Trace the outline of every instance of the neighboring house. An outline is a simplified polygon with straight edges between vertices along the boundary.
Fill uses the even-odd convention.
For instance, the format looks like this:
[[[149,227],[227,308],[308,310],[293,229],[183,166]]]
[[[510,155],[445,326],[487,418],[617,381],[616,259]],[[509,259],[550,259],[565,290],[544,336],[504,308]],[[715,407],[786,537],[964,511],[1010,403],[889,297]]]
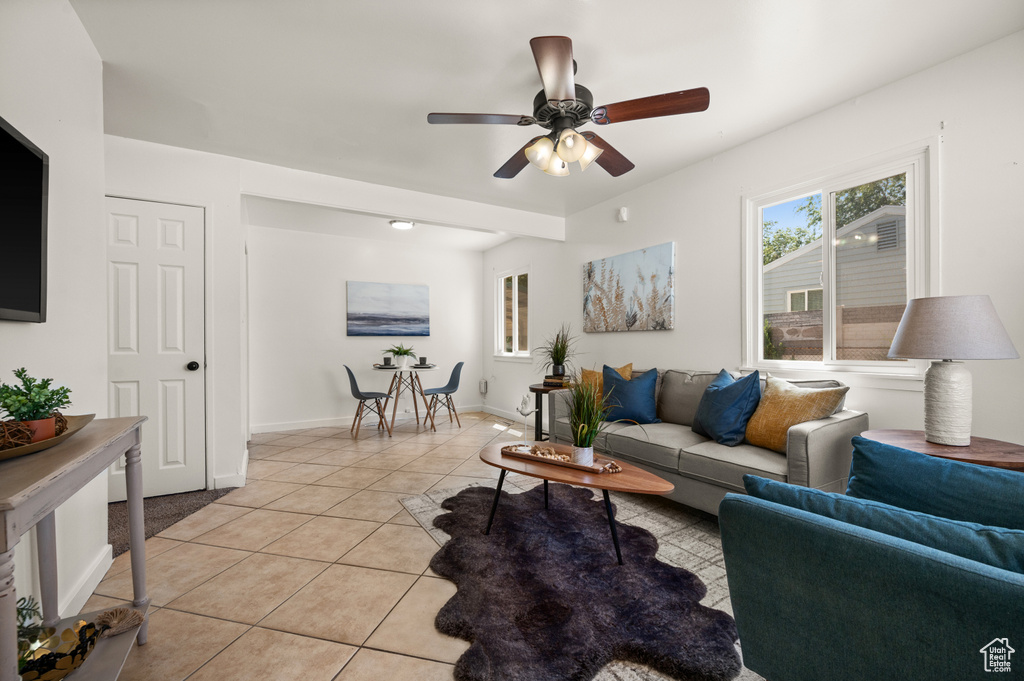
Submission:
[[[837,230],[836,271],[837,359],[884,360],[906,304],[906,206],[884,206]],[[763,316],[772,325],[773,342],[781,343],[783,358],[803,359],[822,358],[822,247],[819,239],[763,266]]]

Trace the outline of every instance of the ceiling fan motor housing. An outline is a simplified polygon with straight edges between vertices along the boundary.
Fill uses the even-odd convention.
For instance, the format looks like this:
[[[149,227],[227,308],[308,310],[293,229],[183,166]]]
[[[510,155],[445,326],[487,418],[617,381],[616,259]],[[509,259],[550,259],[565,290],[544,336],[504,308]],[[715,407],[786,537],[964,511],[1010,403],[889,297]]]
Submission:
[[[533,117],[541,127],[558,131],[567,127],[575,128],[590,120],[590,116],[593,106],[593,95],[585,86],[575,84],[576,99],[571,101],[559,102],[557,106],[548,101],[544,91],[540,91],[535,98]]]

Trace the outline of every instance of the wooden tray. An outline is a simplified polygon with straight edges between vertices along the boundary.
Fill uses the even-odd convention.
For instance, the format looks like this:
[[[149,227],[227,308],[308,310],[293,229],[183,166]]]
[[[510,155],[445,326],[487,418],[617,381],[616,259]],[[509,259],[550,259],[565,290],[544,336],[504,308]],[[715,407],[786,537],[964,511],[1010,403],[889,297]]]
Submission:
[[[501,453],[505,455],[552,465],[554,465],[601,474],[612,474],[621,471],[611,471],[606,468],[607,465],[615,463],[614,461],[595,457],[595,461],[594,465],[590,466],[539,456],[532,453],[518,450],[515,446],[501,448]]]
[[[86,415],[65,415],[68,423],[67,429],[61,435],[31,444],[0,450],[0,461],[17,457],[44,450],[54,446],[69,438],[94,419],[95,413]]]

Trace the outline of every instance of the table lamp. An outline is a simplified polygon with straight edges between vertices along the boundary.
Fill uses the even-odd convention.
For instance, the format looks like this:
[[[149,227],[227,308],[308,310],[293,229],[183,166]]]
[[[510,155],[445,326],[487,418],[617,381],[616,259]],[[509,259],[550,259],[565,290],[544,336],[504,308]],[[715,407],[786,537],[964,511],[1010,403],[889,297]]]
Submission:
[[[1017,359],[1019,355],[1000,320],[988,295],[919,298],[909,300],[888,354],[892,358],[935,360],[925,374],[924,387],[924,408],[926,440],[937,444],[967,446],[971,444],[972,392],[971,374],[963,363],[954,360],[981,359]]]

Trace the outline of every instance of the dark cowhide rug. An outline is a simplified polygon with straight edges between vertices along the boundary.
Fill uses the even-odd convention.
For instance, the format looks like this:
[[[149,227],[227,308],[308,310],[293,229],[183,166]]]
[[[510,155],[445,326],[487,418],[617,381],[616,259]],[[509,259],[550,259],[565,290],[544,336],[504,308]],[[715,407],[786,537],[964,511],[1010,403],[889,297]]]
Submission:
[[[473,643],[456,664],[454,677],[460,681],[583,681],[591,679],[612,659],[643,664],[673,678],[691,681],[729,680],[738,675],[742,666],[734,644],[738,637],[734,621],[728,614],[699,605],[707,589],[694,574],[656,560],[657,540],[646,530],[626,525],[617,527],[625,565],[617,564],[603,503],[594,499],[590,490],[552,483],[549,509],[544,509],[542,484],[523,494],[502,494],[490,535],[482,534],[494,493],[490,487],[470,487],[443,502],[442,507],[450,512],[436,518],[434,524],[452,537],[431,560],[431,568],[457,585],[457,594],[440,609],[434,624],[441,632]]]

